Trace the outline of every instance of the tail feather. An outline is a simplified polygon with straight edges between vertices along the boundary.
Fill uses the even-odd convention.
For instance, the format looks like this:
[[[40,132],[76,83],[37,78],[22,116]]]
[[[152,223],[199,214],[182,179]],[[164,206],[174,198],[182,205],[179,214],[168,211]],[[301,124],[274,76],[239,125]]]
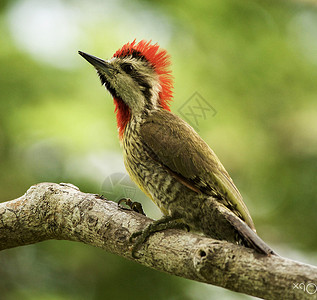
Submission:
[[[242,240],[242,243],[248,247],[254,249],[258,252],[267,255],[277,255],[274,250],[263,241],[247,224],[235,215],[228,214],[227,219],[232,226],[236,229],[239,235]]]
[[[216,201],[212,198],[209,199],[212,201],[208,201],[208,205],[207,209],[212,215],[215,223],[219,223],[219,226],[213,228],[218,234],[219,238],[234,242],[235,241],[244,246],[254,249],[258,252],[262,254],[269,255],[277,255],[275,251],[269,246],[256,234],[255,230],[251,229],[247,223],[245,222],[231,210],[220,202]]]

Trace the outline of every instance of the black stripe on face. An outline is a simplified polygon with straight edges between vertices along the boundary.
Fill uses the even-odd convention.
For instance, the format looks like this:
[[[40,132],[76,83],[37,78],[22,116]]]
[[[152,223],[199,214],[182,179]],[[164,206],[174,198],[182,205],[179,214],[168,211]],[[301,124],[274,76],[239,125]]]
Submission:
[[[139,86],[143,94],[146,99],[150,99],[151,97],[151,86],[149,83],[146,79],[146,77],[142,75],[137,71],[135,69],[130,63],[125,62],[121,64],[121,66],[122,70],[132,78]]]
[[[97,72],[102,84],[103,85],[105,86],[112,96],[112,97],[119,98],[120,98],[115,89],[111,87],[110,83],[109,82],[106,78],[101,72],[97,71]]]
[[[145,98],[145,99],[150,100],[151,96],[152,96],[151,91],[151,87],[149,83],[143,76],[137,73],[133,76],[133,79],[137,82],[140,87],[143,94]]]

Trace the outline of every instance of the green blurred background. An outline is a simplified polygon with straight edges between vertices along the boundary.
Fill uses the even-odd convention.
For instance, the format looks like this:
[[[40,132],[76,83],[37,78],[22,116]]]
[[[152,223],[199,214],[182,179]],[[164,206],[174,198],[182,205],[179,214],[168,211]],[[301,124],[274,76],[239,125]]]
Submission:
[[[299,1],[243,1],[225,0],[101,1],[25,0],[19,1],[1,0],[0,8],[0,202],[20,197],[32,184],[45,181],[74,183],[84,192],[101,193],[114,200],[121,196],[130,196],[143,202],[148,215],[154,218],[159,217],[158,209],[137,190],[125,175],[120,146],[118,139],[112,99],[102,87],[92,67],[76,53],[80,50],[108,59],[123,44],[134,39],[151,39],[168,50],[172,58],[172,69],[175,80],[175,98],[171,110],[180,115],[196,91],[217,114],[208,112],[194,124],[201,135],[215,151],[233,178],[245,199],[260,235],[281,255],[308,263],[317,264],[317,54],[317,11],[315,6]],[[5,300],[26,299],[62,300],[67,299],[191,299],[195,300],[216,299],[247,299],[251,298],[218,288],[157,272],[87,245],[63,241],[49,241],[0,252],[0,298]]]

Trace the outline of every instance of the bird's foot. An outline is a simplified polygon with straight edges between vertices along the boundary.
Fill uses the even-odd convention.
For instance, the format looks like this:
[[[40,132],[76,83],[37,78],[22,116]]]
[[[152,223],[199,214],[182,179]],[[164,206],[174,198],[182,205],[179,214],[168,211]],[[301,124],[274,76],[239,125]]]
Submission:
[[[162,218],[157,220],[153,222],[143,229],[143,230],[132,233],[132,234],[129,239],[130,242],[133,243],[132,250],[132,257],[137,259],[141,257],[136,255],[137,251],[138,251],[140,246],[148,239],[150,235],[156,232],[168,229],[185,229],[188,231],[190,230],[189,226],[183,222],[182,218],[177,218],[169,216],[163,216]]]
[[[143,210],[141,203],[137,202],[133,202],[130,198],[123,198],[118,201],[118,206],[123,209],[128,209],[127,207],[122,206],[122,202],[123,203],[126,205],[132,210],[145,216],[146,216]]]

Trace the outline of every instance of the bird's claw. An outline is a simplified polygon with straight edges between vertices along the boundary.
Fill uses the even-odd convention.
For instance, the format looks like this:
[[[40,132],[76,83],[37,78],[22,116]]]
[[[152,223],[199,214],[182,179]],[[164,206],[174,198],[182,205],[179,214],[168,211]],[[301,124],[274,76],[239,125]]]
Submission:
[[[142,235],[143,231],[139,231],[132,233],[129,239],[130,244],[131,243],[134,243],[136,238],[141,235]]]
[[[137,254],[138,251],[141,245],[146,241],[147,237],[144,236],[144,231],[133,232],[129,239],[129,242],[133,244],[131,247],[131,253],[133,258],[138,259],[141,257],[141,256]]]
[[[123,206],[122,207],[122,202],[123,203],[129,207],[132,210],[145,216],[146,216],[142,207],[141,203],[137,202],[133,202],[130,198],[123,198],[118,201],[118,206],[123,209],[128,209]]]
[[[132,257],[136,259],[140,258],[141,257],[137,255],[137,252],[142,244],[154,233],[160,231],[167,229],[186,229],[188,232],[191,228],[181,220],[183,219],[179,219],[168,216],[166,216],[162,217],[162,218],[151,223],[146,227],[143,230],[132,233],[129,239],[129,242],[133,244],[131,249],[132,253]]]

